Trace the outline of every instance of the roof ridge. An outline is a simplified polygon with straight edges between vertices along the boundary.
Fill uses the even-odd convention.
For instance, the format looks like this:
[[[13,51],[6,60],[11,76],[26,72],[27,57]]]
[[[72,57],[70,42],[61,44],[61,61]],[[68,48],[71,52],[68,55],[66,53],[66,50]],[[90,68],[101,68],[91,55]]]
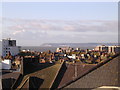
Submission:
[[[79,76],[76,78],[70,81],[59,88],[60,89],[61,89],[67,86],[76,81],[85,76],[91,72],[104,65],[115,58],[118,58],[116,57],[120,56],[119,54],[115,55],[111,58],[113,59],[107,59],[102,62],[98,64],[92,68],[87,72],[81,76]]]

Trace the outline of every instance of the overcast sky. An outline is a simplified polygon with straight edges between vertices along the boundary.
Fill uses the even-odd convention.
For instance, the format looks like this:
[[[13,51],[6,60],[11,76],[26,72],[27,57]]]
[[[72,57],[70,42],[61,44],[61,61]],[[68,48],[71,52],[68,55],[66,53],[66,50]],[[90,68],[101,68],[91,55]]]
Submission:
[[[114,43],[118,41],[118,25],[117,21],[118,17],[118,3],[112,2],[101,2],[103,3],[97,2],[65,2],[44,2],[46,3],[40,2],[34,2],[36,3],[30,2],[15,2],[7,2],[2,4],[2,23],[3,29],[2,34],[2,38],[7,38],[9,37],[17,40],[18,45],[31,46],[38,46],[44,43],[84,43],[95,42],[97,43],[112,42]]]

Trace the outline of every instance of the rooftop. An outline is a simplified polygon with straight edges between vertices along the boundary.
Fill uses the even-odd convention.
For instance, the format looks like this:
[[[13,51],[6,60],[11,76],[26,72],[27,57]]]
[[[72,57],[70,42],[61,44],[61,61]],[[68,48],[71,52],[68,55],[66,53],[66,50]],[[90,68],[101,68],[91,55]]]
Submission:
[[[32,77],[38,78],[36,79],[39,80],[37,79],[41,80],[42,83],[41,84],[39,88],[51,88],[54,81],[63,63],[57,62],[56,64],[49,67],[45,68],[41,70],[36,71],[32,73],[26,74],[21,81],[20,83],[19,81],[19,86],[18,84],[17,88],[24,88],[22,87],[27,88],[29,84],[26,84],[30,82],[26,81]]]
[[[24,75],[22,75],[18,72],[16,72],[2,71],[4,72],[2,75],[3,78],[6,83],[6,80],[4,79],[8,79],[12,77],[14,79],[15,79],[13,83],[12,83],[12,87],[19,88],[28,88],[34,86],[35,86],[39,83],[38,88],[49,88],[54,87],[55,83],[58,81],[59,81],[56,87],[57,88],[96,88],[98,87],[107,85],[112,86],[112,85],[116,86],[120,86],[120,78],[118,78],[120,74],[119,75],[120,68],[118,64],[120,64],[120,59],[119,61],[120,56],[115,57],[117,56],[113,57],[113,59],[107,59],[102,62],[98,64],[85,64],[81,62],[73,63],[66,63],[58,61],[54,64],[47,63],[43,64],[39,64],[33,63],[29,65],[27,62],[25,66],[27,67],[26,72]],[[9,82],[11,82],[14,80],[10,79]],[[28,61],[26,58],[24,61]],[[6,87],[8,83],[5,84]],[[11,86],[11,85],[9,86],[10,88]],[[27,66],[28,65],[28,68]]]
[[[100,67],[96,68],[92,71],[80,78],[79,78],[72,82],[66,85],[65,88],[96,88],[102,86],[120,86],[120,77],[119,79],[120,75],[120,71],[119,73],[120,69],[119,65],[120,63],[120,56],[117,57],[113,59],[108,62],[103,63],[103,65],[99,66]]]

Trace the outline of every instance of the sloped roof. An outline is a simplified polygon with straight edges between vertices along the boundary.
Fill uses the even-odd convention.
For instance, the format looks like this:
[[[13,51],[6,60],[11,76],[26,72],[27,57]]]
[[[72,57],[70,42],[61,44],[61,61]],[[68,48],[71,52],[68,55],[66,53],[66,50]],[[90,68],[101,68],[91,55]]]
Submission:
[[[10,88],[15,81],[16,80],[17,80],[20,74],[19,72],[9,72],[5,73],[6,72],[2,73],[2,88]]]
[[[66,86],[64,87],[67,88],[96,88],[102,86],[120,86],[120,65],[119,67],[120,63],[120,56],[119,56],[115,58],[106,63],[101,66],[97,68],[91,72],[82,77],[77,80]]]
[[[96,64],[84,64],[77,63],[73,64],[69,64],[65,66],[67,66],[67,69],[58,87],[59,88],[63,87],[64,86],[70,82],[75,80],[77,78],[83,75],[93,68],[94,66],[95,68]],[[76,67],[76,71],[75,69]],[[75,74],[75,72],[76,72],[76,73]]]
[[[39,78],[39,79],[43,80],[42,85],[41,83],[40,88],[51,88],[54,81],[63,63],[56,63],[55,65],[45,68],[41,70],[39,70],[35,72],[25,75],[22,80],[19,86],[17,87],[20,88],[27,88],[28,87],[28,83],[26,83],[28,80],[28,78],[33,77]]]

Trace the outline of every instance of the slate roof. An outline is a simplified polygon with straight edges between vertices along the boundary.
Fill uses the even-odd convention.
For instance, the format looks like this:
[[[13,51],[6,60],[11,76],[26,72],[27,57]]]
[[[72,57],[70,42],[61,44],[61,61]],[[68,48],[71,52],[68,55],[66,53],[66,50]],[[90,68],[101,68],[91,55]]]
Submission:
[[[81,63],[69,64],[67,65],[67,69],[59,85],[58,88],[60,88],[72,81],[74,81],[77,77],[79,77],[85,74],[86,73],[91,69],[96,66],[96,64],[80,64]],[[76,67],[76,70],[75,70]],[[75,72],[77,72],[75,73]],[[75,75],[76,74],[76,75]]]
[[[33,67],[28,68],[28,69],[33,72],[30,72],[22,76],[21,75],[21,74],[17,72],[13,72],[5,73],[2,75],[4,77],[1,79],[8,79],[11,77],[12,77],[16,80],[17,86],[16,88],[27,88],[31,86],[32,87],[36,87],[37,85],[38,84],[34,82],[36,82],[40,83],[39,87],[36,88],[49,88],[53,87],[58,88],[96,88],[100,86],[106,85],[113,86],[111,85],[118,86],[120,85],[120,78],[117,77],[120,77],[120,59],[119,61],[120,56],[110,60],[112,59],[106,60],[105,61],[98,64],[84,64],[80,62],[73,64],[66,64],[62,62],[62,63],[59,62],[53,65],[49,65],[49,67],[47,67],[48,65],[41,64],[37,66],[36,64],[33,69]],[[57,84],[55,83],[58,81],[59,81]],[[13,87],[15,84],[14,82],[14,84]],[[33,70],[30,70],[31,69]]]
[[[80,78],[75,81],[70,83],[71,84],[66,85],[65,88],[96,88],[102,86],[120,86],[120,65],[119,67],[120,63],[120,56],[119,56],[115,58],[109,61],[110,62],[102,63],[104,64],[99,67],[95,69],[91,72]]]
[[[6,88],[11,88],[12,84],[16,81],[14,80],[17,80],[20,74],[19,72],[7,72],[6,74],[5,70],[3,74],[2,72],[2,85],[3,89]]]
[[[24,76],[23,77],[19,84],[16,88],[22,88],[20,89],[25,88],[27,88],[32,85],[32,86],[36,86],[38,84],[35,84],[36,81],[41,82],[40,86],[38,87],[39,89],[42,88],[51,88],[53,83],[54,83],[55,78],[56,78],[59,71],[62,66],[63,63],[58,63],[60,62],[56,63],[55,65],[45,68],[41,70],[38,70],[32,73],[27,74]],[[30,78],[35,78],[31,80]],[[32,83],[31,85],[29,84]],[[17,81],[16,83],[18,83]]]

